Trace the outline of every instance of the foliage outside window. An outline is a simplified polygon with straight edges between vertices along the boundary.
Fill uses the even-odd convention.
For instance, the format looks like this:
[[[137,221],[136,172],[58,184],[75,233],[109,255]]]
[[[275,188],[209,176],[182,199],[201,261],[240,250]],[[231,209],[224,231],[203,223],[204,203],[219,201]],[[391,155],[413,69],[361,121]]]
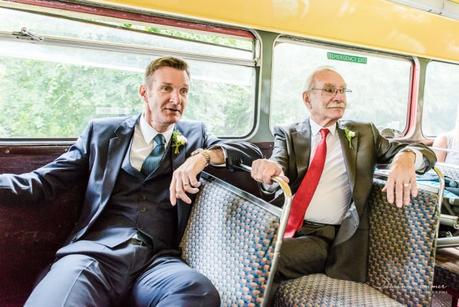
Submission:
[[[426,75],[422,127],[424,135],[429,136],[436,136],[444,132],[452,130],[455,126],[456,120],[459,120],[455,115],[458,114],[459,96],[457,89],[459,84],[459,65],[439,62],[430,62],[427,66]]]
[[[407,60],[354,51],[292,41],[280,40],[274,48],[273,70],[271,100],[271,116],[270,120],[271,128],[278,125],[302,121],[308,116],[308,112],[302,101],[302,94],[304,89],[306,77],[319,66],[332,66],[342,75],[352,93],[347,95],[347,109],[343,118],[361,121],[372,122],[380,129],[387,128],[403,131],[406,125],[406,114],[409,98],[410,78],[412,62]]]
[[[158,57],[157,53],[146,52],[145,48],[168,49],[180,54],[195,56],[189,61],[192,79],[188,106],[183,118],[204,121],[211,132],[219,136],[242,137],[249,134],[254,125],[255,85],[255,68],[231,61],[254,59],[253,41],[249,39],[186,30],[159,26],[149,26],[146,32],[161,32],[160,36],[154,34],[139,32],[143,28],[139,25],[136,31],[132,31],[133,25],[128,26],[120,21],[118,28],[0,8],[0,110],[0,138],[76,138],[91,118],[114,116],[124,116],[139,113],[143,108],[143,103],[138,94],[138,89],[143,79],[144,68],[152,60]],[[37,36],[47,36],[58,39],[66,39],[65,44],[45,40],[41,42],[25,40],[15,40],[10,33],[19,31],[24,27]],[[214,57],[227,58],[227,61],[213,61]],[[111,46],[126,46],[129,51]]]

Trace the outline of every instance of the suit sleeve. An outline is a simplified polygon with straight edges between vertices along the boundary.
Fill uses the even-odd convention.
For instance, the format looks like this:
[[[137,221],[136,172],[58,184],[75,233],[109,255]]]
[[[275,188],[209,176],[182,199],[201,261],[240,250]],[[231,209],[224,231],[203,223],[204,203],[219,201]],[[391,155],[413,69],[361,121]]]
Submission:
[[[274,140],[273,151],[270,159],[280,164],[282,168],[285,175],[290,178],[289,169],[289,158],[287,140],[288,140],[288,136],[284,129],[280,127],[274,127]]]
[[[21,205],[55,198],[56,194],[60,191],[70,188],[76,182],[80,182],[86,177],[88,172],[89,142],[93,125],[89,125],[75,143],[71,146],[67,152],[63,154],[55,160],[40,168],[29,173],[19,174],[4,174],[0,175],[0,197],[2,200],[2,204],[15,205]]]
[[[223,141],[213,136],[208,134],[205,126],[203,123],[203,127],[204,143],[203,148],[208,148],[220,146],[224,150],[226,154],[226,167],[231,170],[237,170],[238,166],[242,164],[249,166],[251,166],[252,162],[257,159],[263,158],[263,155],[258,147],[248,142],[242,141],[231,141],[227,140]]]
[[[436,157],[434,152],[426,146],[422,144],[404,144],[400,142],[394,141],[390,141],[385,138],[381,136],[378,130],[374,125],[375,124],[370,124],[374,140],[375,148],[377,155],[377,163],[386,164],[390,163],[397,153],[401,151],[406,148],[409,149],[413,149],[417,150],[422,153],[424,161],[424,167],[416,172],[422,174],[429,170],[435,165],[436,161]]]

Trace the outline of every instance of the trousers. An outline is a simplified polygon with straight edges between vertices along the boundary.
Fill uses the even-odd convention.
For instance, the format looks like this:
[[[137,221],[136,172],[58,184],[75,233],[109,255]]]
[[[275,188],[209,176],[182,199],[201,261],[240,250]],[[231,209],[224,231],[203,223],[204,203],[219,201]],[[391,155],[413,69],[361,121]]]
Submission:
[[[104,245],[93,241],[81,240],[63,247],[57,252],[55,261],[48,272],[34,289],[24,306],[43,307],[76,306],[74,307],[92,306],[96,307],[113,306],[220,306],[220,299],[217,291],[210,281],[203,275],[191,268],[178,257],[165,255],[154,258],[152,249],[148,245],[131,244],[129,240],[111,249]]]

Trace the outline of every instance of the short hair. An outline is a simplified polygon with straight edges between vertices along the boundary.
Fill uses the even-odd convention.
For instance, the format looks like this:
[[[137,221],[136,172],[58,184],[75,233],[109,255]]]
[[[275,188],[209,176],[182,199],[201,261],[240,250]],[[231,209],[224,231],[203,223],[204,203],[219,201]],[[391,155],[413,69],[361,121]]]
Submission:
[[[169,67],[177,69],[186,72],[189,78],[190,78],[190,74],[188,64],[182,59],[176,57],[168,56],[164,56],[166,57],[161,57],[154,60],[146,67],[144,78],[144,82],[146,83],[148,82],[150,77],[154,74],[155,71],[163,67]]]
[[[321,67],[317,67],[310,75],[309,74],[305,81],[305,84],[303,92],[311,90],[313,86],[313,83],[317,74],[323,71],[331,71],[341,75],[334,67],[330,66],[319,66]]]

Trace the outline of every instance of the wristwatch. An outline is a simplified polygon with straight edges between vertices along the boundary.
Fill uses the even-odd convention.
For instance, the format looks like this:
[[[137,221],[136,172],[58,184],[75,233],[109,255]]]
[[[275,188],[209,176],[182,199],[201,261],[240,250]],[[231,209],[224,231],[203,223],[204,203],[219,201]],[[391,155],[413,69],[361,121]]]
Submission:
[[[197,148],[199,149],[197,149],[191,153],[191,156],[196,156],[194,155],[200,154],[205,158],[206,162],[206,166],[209,165],[211,160],[210,151],[209,149]]]

